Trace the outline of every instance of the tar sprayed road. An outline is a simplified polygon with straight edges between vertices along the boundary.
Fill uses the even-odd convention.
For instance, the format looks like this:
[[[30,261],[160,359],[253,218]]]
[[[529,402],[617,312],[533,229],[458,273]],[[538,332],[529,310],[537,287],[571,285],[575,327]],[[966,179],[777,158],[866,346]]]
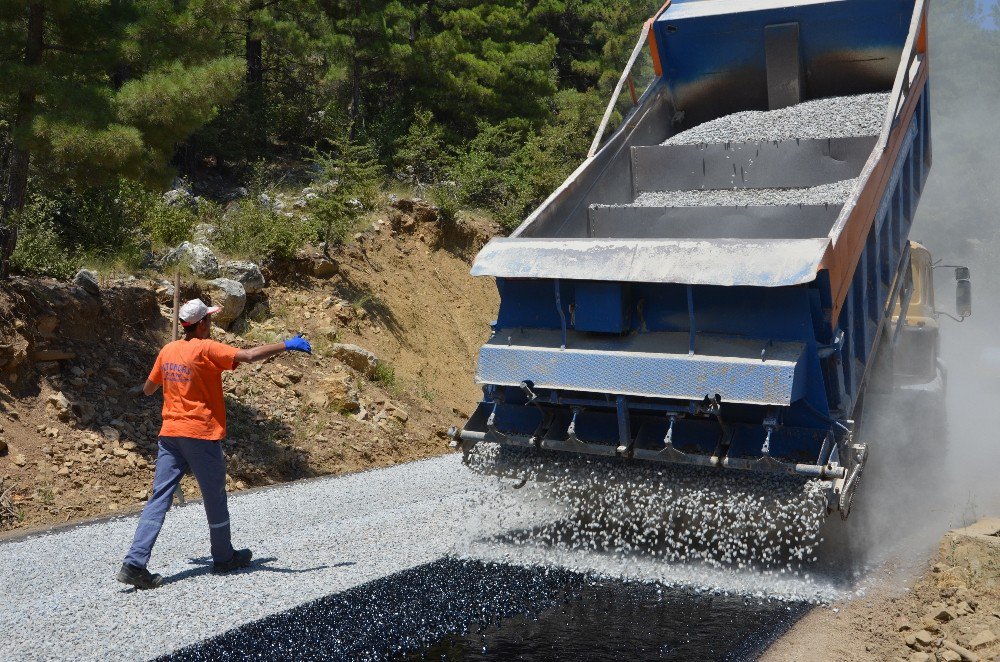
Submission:
[[[656,583],[614,580],[553,568],[531,568],[449,558],[388,577],[237,629],[172,656],[174,660],[292,659],[307,660],[383,659],[418,660],[548,660],[555,659],[742,660],[755,657],[809,607],[803,603],[751,598],[729,594],[668,587]]]

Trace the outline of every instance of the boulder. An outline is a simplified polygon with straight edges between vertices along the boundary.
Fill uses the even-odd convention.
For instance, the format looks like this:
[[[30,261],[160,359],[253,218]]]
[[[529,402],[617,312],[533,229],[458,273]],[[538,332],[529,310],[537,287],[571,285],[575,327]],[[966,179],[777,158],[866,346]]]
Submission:
[[[65,422],[69,421],[73,415],[72,406],[71,401],[61,392],[57,391],[49,395],[47,402],[59,419]]]
[[[261,292],[266,285],[266,280],[257,264],[247,261],[229,261],[222,264],[221,270],[224,277],[238,282],[243,285],[246,294],[253,294]]]
[[[213,322],[225,329],[242,314],[246,303],[246,290],[240,282],[226,278],[217,278],[206,282],[208,292],[214,306],[221,306],[221,310],[213,315]]]
[[[94,407],[90,402],[84,401],[73,402],[71,408],[74,415],[82,426],[86,426],[93,422],[96,415],[96,411]]]
[[[926,615],[929,617],[940,622],[948,622],[953,620],[958,617],[955,611],[946,607],[939,608],[933,609]]]
[[[257,202],[260,208],[273,211],[275,210],[275,200],[271,196],[266,193],[260,193],[257,198]]]
[[[90,294],[97,295],[100,293],[100,289],[97,278],[97,274],[93,271],[85,269],[80,269],[73,278],[73,282]]]
[[[335,358],[369,378],[374,377],[379,361],[375,354],[368,350],[353,344],[337,343],[332,346],[332,353]]]
[[[190,192],[183,188],[178,187],[170,190],[164,193],[162,198],[165,203],[170,206],[186,207],[196,212],[198,208],[198,201]]]
[[[312,275],[318,278],[329,278],[337,274],[339,270],[338,264],[327,258],[323,257],[316,257],[311,260],[310,268]]]
[[[192,273],[198,277],[210,279],[219,277],[220,272],[218,260],[210,248],[204,245],[186,241],[167,253],[162,260],[163,265],[167,266],[179,264],[183,264],[190,267]]]
[[[0,343],[0,368],[6,372],[13,372],[28,359],[28,352],[29,344],[23,336],[19,334],[13,334],[10,343]]]
[[[984,630],[970,639],[967,647],[972,650],[977,650],[991,645],[997,641],[997,638],[991,630]]]
[[[213,237],[216,231],[216,229],[214,225],[207,223],[199,223],[194,226],[192,233],[192,237],[195,244],[207,245],[212,243]]]
[[[45,338],[50,338],[55,335],[55,331],[59,323],[59,318],[54,315],[41,315],[36,322],[36,332],[38,336]]]
[[[320,380],[310,398],[313,403],[325,408],[331,408],[343,413],[354,413],[359,412],[361,408],[358,391],[351,376],[346,373],[335,373]]]

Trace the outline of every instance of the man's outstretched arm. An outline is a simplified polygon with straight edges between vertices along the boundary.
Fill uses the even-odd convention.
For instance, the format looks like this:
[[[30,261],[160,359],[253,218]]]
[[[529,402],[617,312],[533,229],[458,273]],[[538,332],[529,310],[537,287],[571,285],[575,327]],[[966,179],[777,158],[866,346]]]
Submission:
[[[239,350],[234,358],[234,367],[242,363],[251,363],[265,360],[286,351],[298,351],[311,354],[311,346],[307,340],[300,335],[294,336],[294,338],[281,342],[262,345],[249,349]]]
[[[151,396],[160,388],[160,384],[154,382],[147,379],[142,389],[143,394],[147,396]]]

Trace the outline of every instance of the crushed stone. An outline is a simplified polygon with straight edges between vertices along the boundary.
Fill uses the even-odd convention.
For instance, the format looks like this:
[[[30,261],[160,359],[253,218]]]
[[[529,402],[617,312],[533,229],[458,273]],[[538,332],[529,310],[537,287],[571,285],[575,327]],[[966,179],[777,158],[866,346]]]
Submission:
[[[818,99],[771,111],[743,111],[706,122],[674,135],[661,144],[666,145],[716,144],[731,142],[761,142],[794,139],[815,139],[879,135],[890,97],[890,93],[871,93],[867,94]]]
[[[641,193],[631,205],[619,205],[617,206],[662,207],[735,206],[819,205],[841,205],[846,202],[857,180],[850,179],[806,188],[746,188],[652,192]]]

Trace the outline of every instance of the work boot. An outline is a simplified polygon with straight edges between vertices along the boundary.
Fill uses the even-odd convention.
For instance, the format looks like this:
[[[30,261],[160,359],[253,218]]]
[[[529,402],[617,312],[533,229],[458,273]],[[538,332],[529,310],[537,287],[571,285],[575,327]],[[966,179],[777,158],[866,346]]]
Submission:
[[[214,572],[219,573],[225,573],[240,568],[248,566],[252,558],[252,552],[248,549],[236,550],[229,561],[218,563],[214,563]]]
[[[138,589],[142,590],[153,589],[162,585],[164,581],[163,577],[158,574],[152,574],[147,569],[127,564],[123,564],[117,576],[117,581],[133,586]]]

